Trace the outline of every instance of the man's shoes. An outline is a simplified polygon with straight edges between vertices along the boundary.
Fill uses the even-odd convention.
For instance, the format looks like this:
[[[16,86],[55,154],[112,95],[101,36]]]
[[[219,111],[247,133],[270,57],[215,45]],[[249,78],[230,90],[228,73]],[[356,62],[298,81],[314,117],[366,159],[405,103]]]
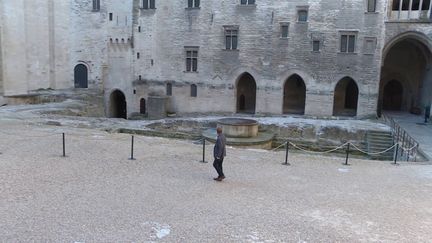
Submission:
[[[224,180],[220,177],[218,177],[213,179],[216,181],[220,181]]]
[[[222,179],[221,180],[225,179],[225,176],[222,176],[218,178]]]

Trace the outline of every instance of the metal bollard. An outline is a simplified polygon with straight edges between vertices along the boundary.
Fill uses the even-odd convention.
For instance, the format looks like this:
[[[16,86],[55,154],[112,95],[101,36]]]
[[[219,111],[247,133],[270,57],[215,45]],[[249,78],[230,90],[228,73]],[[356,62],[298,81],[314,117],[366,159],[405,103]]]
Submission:
[[[399,142],[398,144],[397,142],[395,151],[394,156],[394,161],[393,165],[398,165],[397,162],[398,154],[399,146]]]
[[[65,142],[65,133],[62,133],[62,137],[63,149],[63,155],[61,156],[66,157]]]
[[[288,166],[291,164],[289,163],[288,162],[289,148],[289,141],[287,141],[286,144],[286,149],[285,162],[281,164]]]
[[[132,134],[131,141],[131,158],[130,156],[129,160],[135,160],[133,153],[134,153],[134,137]]]
[[[350,165],[348,164],[350,149],[350,143],[347,144],[346,156],[346,160],[344,164],[342,164],[346,166]]]
[[[201,139],[203,140],[203,147],[202,160],[199,162],[203,163],[207,163],[209,162],[205,161],[205,150],[206,142],[205,138]]]

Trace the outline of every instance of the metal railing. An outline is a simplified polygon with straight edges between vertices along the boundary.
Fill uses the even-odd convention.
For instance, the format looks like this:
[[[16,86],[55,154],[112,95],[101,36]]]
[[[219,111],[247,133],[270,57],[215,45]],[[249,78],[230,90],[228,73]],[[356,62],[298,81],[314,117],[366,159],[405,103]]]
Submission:
[[[419,143],[413,138],[391,117],[384,114],[382,114],[382,118],[385,123],[391,127],[394,143],[396,143],[400,145],[399,151],[402,158],[406,158],[407,161],[410,161],[410,159],[417,160],[417,156],[419,147]]]

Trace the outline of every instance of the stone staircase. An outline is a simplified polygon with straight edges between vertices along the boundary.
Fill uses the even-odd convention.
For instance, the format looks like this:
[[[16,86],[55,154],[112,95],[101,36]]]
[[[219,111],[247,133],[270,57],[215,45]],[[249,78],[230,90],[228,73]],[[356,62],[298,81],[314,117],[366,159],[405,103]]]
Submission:
[[[370,153],[375,153],[383,151],[394,145],[394,141],[393,136],[391,131],[374,131],[372,130],[367,132],[366,137],[367,151]],[[370,158],[376,160],[393,160],[394,153],[394,149],[392,149],[382,154],[376,155],[370,155]]]

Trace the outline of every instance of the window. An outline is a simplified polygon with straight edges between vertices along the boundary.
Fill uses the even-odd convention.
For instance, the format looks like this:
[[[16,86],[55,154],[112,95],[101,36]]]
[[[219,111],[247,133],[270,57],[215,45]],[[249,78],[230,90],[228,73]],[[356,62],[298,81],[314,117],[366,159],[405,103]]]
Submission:
[[[93,11],[100,11],[100,0],[93,0]]]
[[[172,96],[172,84],[171,83],[167,83],[166,86],[166,95],[168,96]]]
[[[113,19],[113,13],[109,13],[109,21],[112,21]]]
[[[319,40],[315,40],[312,42],[313,52],[319,52],[320,50],[320,42]]]
[[[137,52],[137,59],[140,59],[140,54],[141,53]]]
[[[289,28],[289,24],[285,23],[284,23],[282,24],[281,25],[281,38],[288,38]]]
[[[142,3],[142,8],[145,9],[155,9],[155,0],[143,0]]]
[[[377,38],[373,37],[365,37],[364,40],[363,53],[366,54],[374,54],[376,49]]]
[[[188,0],[188,8],[199,8],[200,6],[200,0]]]
[[[376,0],[367,0],[367,12],[375,12],[376,10]]]
[[[255,4],[255,0],[241,0],[240,3],[242,5],[254,5]]]
[[[186,72],[197,72],[198,58],[198,50],[196,49],[186,49]]]
[[[197,85],[193,84],[191,86],[191,97],[197,97]]]
[[[308,16],[308,11],[306,10],[299,10],[298,13],[298,22],[307,22]]]
[[[354,53],[355,51],[355,47],[356,35],[354,34],[343,34],[342,33],[340,41],[341,40],[340,52],[345,53]]]
[[[138,26],[138,32],[141,32],[141,26]]]
[[[232,26],[225,26],[225,39],[226,49],[229,50],[236,50],[238,46],[238,27]]]

